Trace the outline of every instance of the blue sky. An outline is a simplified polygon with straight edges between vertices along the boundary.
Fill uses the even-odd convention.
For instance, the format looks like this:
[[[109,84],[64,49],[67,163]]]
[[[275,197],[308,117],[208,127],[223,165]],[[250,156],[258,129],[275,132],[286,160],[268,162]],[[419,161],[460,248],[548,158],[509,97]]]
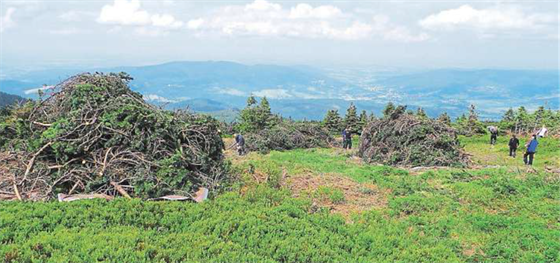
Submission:
[[[493,68],[558,69],[559,17],[557,1],[449,1],[444,0],[416,1],[328,1],[306,0],[272,1],[262,0],[246,1],[126,0],[48,1],[2,0],[0,8],[0,67],[91,66],[144,65],[180,60],[226,60],[246,63],[297,64],[327,66],[357,66],[423,68],[457,67],[464,68]]]

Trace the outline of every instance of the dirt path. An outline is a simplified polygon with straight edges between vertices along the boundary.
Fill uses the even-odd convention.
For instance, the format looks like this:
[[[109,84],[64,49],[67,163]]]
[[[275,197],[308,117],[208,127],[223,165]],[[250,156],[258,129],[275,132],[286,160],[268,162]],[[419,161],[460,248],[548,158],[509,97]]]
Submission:
[[[350,178],[345,176],[327,175],[323,176],[311,174],[306,175],[297,175],[287,178],[284,185],[291,190],[294,197],[308,197],[312,198],[314,205],[319,208],[329,208],[332,213],[341,214],[348,219],[352,213],[357,213],[373,209],[387,207],[387,193],[381,190],[375,185],[367,183],[357,183]],[[337,190],[343,194],[343,201],[334,201],[327,196],[321,194],[321,189]]]

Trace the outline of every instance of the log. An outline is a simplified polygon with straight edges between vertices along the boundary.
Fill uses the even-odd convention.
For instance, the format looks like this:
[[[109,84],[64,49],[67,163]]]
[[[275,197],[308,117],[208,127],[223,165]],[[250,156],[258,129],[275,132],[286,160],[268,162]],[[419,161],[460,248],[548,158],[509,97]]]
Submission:
[[[129,199],[131,199],[130,195],[122,188],[123,187],[119,185],[115,182],[110,182],[110,184],[114,186],[117,191],[123,196]]]

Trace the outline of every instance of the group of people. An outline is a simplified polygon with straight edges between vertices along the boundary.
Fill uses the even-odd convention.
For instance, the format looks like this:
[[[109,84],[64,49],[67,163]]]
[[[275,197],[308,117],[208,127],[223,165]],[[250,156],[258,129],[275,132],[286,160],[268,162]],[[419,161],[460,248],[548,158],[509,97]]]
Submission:
[[[523,156],[523,160],[525,165],[533,165],[534,156],[537,150],[538,144],[538,138],[541,138],[545,136],[548,130],[544,127],[536,133],[532,135],[530,141],[525,145],[526,149]],[[508,144],[509,148],[509,156],[515,158],[516,156],[516,152],[520,144],[519,140],[515,134],[512,134]],[[497,140],[498,130],[496,127],[489,127],[490,135],[490,144],[494,146]]]
[[[527,165],[533,165],[534,155],[535,154],[537,149],[538,143],[537,135],[535,134],[531,136],[531,140],[525,145],[526,149],[526,150],[523,156],[524,163]],[[509,148],[509,156],[515,158],[517,149],[520,143],[518,137],[517,139],[516,135],[512,135],[510,139],[508,144]]]
[[[534,156],[537,150],[538,144],[538,137],[543,137],[547,134],[547,130],[544,126],[540,131],[532,135],[531,139],[525,146],[526,150],[523,156],[524,163],[527,165],[533,165]],[[352,132],[350,128],[346,127],[342,132],[342,140],[344,149],[352,149]],[[515,158],[517,150],[520,144],[519,139],[513,133],[508,143],[509,149],[509,156]],[[238,155],[243,155],[246,153],[245,146],[245,141],[244,137],[240,134],[234,134],[235,143],[233,144],[237,146]],[[491,126],[488,128],[490,132],[490,144],[495,145],[497,140],[498,132],[497,127]]]

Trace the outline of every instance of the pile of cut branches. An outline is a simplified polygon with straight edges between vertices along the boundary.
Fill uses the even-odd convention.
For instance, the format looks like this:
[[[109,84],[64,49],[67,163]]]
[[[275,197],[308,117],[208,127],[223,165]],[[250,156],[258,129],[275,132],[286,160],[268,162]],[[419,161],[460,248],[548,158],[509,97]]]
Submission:
[[[298,122],[284,121],[268,129],[266,129],[245,135],[245,139],[248,151],[257,151],[263,153],[267,153],[273,150],[287,150],[301,148],[329,147],[334,143],[334,139],[327,130],[317,123],[305,122]]]
[[[466,165],[468,161],[468,157],[463,151],[459,143],[456,132],[454,129],[442,122],[426,118],[422,118],[406,113],[402,110],[396,110],[389,116],[372,122],[365,127],[360,138],[360,146],[358,154],[364,161],[371,163],[380,163],[394,165],[421,166],[457,166],[461,167]]]
[[[30,102],[12,110],[10,115],[0,119],[0,147],[3,151],[0,155],[0,193],[7,195],[12,194],[19,199],[43,200],[53,198],[56,194],[97,193],[147,198],[170,194],[188,195],[201,186],[214,189],[227,175],[222,152],[223,144],[218,132],[218,123],[210,117],[196,115],[186,112],[167,112],[145,102],[141,95],[130,90],[127,83],[132,79],[125,73],[112,74],[77,74],[54,87],[47,99]]]

